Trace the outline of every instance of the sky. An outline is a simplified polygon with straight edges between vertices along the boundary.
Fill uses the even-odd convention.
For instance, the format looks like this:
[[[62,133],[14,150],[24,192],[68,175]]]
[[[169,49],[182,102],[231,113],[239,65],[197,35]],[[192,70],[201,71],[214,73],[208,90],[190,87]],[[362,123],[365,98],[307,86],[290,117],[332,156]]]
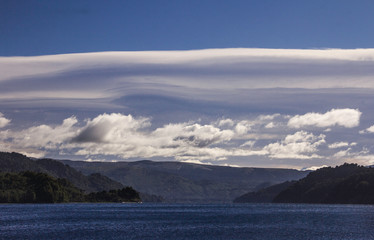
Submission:
[[[157,161],[178,161],[216,165],[313,169],[323,166],[333,166],[348,162],[370,165],[374,164],[373,138],[374,134],[374,51],[372,44],[374,40],[374,1],[265,1],[104,1],[43,1],[0,1],[0,151],[17,151],[32,157],[96,161],[130,161],[146,159]]]

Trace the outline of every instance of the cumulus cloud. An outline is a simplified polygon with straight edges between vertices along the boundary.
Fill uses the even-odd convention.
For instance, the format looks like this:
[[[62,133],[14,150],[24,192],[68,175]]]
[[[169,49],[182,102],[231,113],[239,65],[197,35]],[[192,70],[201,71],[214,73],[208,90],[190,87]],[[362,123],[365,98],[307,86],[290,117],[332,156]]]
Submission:
[[[287,126],[293,128],[312,127],[317,127],[322,128],[336,126],[340,126],[344,127],[349,128],[357,127],[359,125],[360,119],[362,113],[357,109],[351,109],[348,108],[344,109],[333,109],[323,114],[319,113],[309,113],[302,115],[297,115],[289,119]]]
[[[28,128],[23,130],[17,131],[12,130],[0,131],[0,142],[2,146],[2,151],[17,151],[29,155],[29,156],[40,157],[44,156],[46,154],[46,150],[55,150],[60,148],[62,144],[68,140],[75,135],[76,128],[74,125],[79,121],[73,116],[64,120],[61,125],[52,126],[46,125],[41,125]]]
[[[237,134],[242,135],[247,134],[251,129],[254,124],[253,122],[245,120],[238,122],[235,127],[235,130]]]
[[[346,157],[351,155],[350,150],[351,152],[351,148],[350,148],[336,152],[333,156],[333,157],[337,158],[341,158]]]
[[[106,159],[112,156],[118,159],[151,159],[160,158],[174,159],[180,161],[190,161],[206,163],[211,163],[215,161],[227,161],[233,158],[254,157],[277,159],[317,159],[328,156],[323,156],[322,146],[326,143],[326,135],[303,131],[288,133],[291,129],[285,128],[287,134],[267,134],[262,131],[269,131],[266,126],[272,122],[281,123],[287,120],[285,116],[279,115],[272,117],[268,115],[261,115],[248,120],[220,119],[210,122],[202,123],[201,120],[167,124],[152,128],[152,123],[150,118],[114,113],[108,114],[104,113],[90,119],[80,121],[74,116],[65,119],[62,123],[49,125],[43,124],[19,130],[13,129],[0,130],[0,141],[1,151],[17,151],[32,156],[41,157],[52,152],[80,156],[87,159]],[[325,146],[331,149],[339,149],[337,153],[331,153],[331,157],[343,159],[349,157],[364,156],[370,154],[369,149],[365,152],[354,152],[352,147],[358,145],[358,142],[338,141]],[[346,146],[347,150],[339,150]]]
[[[325,143],[325,135],[322,134],[317,136],[311,133],[304,131],[299,131],[295,133],[288,135],[280,142],[272,143],[264,147],[264,150],[268,151],[271,158],[292,158],[305,159],[318,158],[322,157],[315,153],[319,150],[317,148],[321,145]]]
[[[136,133],[138,129],[143,128],[150,126],[149,118],[140,118],[136,119],[129,115],[125,115],[114,113],[110,114],[103,114],[98,116],[92,120],[88,120],[85,127],[81,130],[77,136],[73,138],[72,142],[92,142],[96,143],[113,142],[119,142],[124,141]]]
[[[64,120],[61,125],[53,126],[45,125],[41,125],[32,127],[19,131],[7,130],[9,131],[0,131],[0,138],[1,140],[15,143],[18,146],[38,148],[53,149],[57,148],[61,144],[69,139],[74,136],[76,127],[75,129],[74,125],[79,121],[73,116]]]
[[[223,119],[219,121],[218,124],[219,127],[232,127],[234,125],[234,121],[231,119]]]
[[[241,135],[243,139],[248,139],[241,144],[235,142],[238,135],[248,132],[254,122],[247,120],[236,121],[232,120],[226,121],[221,126],[226,128],[219,128],[220,120],[209,124],[201,124],[193,121],[180,123],[171,123],[151,130],[151,122],[149,118],[137,117],[115,113],[111,114],[101,114],[92,119],[87,119],[83,122],[78,122],[77,118],[73,116],[64,120],[60,125],[39,125],[20,130],[10,130],[0,131],[0,141],[3,151],[12,149],[35,156],[43,156],[51,151],[57,151],[63,154],[80,155],[90,159],[95,156],[112,155],[125,159],[132,158],[152,158],[156,157],[169,158],[184,161],[202,161],[206,160],[213,161],[226,160],[230,157],[263,156],[270,153],[260,147],[253,149],[255,142],[246,138]],[[238,132],[238,129],[245,129]]]
[[[11,121],[10,119],[5,118],[3,114],[0,112],[0,128],[2,128],[8,125]]]
[[[372,125],[372,126],[364,130],[359,131],[360,134],[370,133],[374,133],[374,125]]]

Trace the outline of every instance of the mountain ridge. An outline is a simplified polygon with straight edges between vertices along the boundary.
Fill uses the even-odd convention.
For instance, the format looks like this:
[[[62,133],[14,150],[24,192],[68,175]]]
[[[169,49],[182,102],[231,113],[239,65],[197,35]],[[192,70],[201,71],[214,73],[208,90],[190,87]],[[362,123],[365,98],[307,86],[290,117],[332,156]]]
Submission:
[[[122,183],[126,182],[127,184],[132,186],[139,191],[162,196],[168,202],[232,202],[233,199],[247,192],[258,189],[259,186],[266,186],[291,180],[296,180],[305,176],[309,172],[304,172],[292,169],[260,168],[250,168],[246,167],[242,168],[234,167],[196,164],[192,163],[174,162],[161,162],[146,160],[131,162],[88,162],[80,161],[60,160],[60,161],[77,169],[85,174],[89,174],[93,172],[98,172]]]

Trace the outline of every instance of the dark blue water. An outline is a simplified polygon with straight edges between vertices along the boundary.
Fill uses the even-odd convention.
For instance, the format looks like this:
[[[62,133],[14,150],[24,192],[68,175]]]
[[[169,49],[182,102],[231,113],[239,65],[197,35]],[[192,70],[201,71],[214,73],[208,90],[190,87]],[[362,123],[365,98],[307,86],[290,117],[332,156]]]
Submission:
[[[260,239],[264,240],[291,239],[361,239],[365,240],[374,239],[374,206],[354,205],[297,205],[275,204],[201,205],[175,204],[47,204],[36,205],[24,204],[16,205],[11,204],[7,205],[0,205],[0,239],[140,239]]]

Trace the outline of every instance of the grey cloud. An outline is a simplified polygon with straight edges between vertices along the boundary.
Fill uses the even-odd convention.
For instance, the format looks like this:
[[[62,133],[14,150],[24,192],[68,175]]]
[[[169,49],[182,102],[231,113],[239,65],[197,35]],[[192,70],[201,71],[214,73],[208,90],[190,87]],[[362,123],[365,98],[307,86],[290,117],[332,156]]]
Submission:
[[[76,136],[71,140],[74,144],[74,142],[79,143],[89,142],[98,143],[103,143],[106,135],[110,127],[108,126],[89,126],[84,129]]]

